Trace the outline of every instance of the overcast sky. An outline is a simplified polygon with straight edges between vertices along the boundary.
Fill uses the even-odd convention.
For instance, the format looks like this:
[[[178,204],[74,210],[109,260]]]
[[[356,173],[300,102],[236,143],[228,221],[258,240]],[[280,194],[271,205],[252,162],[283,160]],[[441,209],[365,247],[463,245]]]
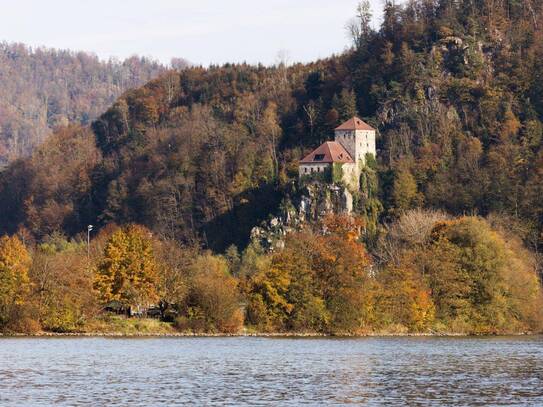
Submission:
[[[222,63],[226,62],[275,63],[279,50],[287,50],[292,61],[309,61],[343,51],[349,43],[345,29],[346,22],[354,16],[358,0],[113,0],[0,0],[0,41],[25,43],[29,45],[90,51],[103,58],[114,56],[122,58],[135,54],[152,57],[166,63],[173,57],[181,57],[198,64]],[[382,0],[372,0],[375,23],[381,18]]]

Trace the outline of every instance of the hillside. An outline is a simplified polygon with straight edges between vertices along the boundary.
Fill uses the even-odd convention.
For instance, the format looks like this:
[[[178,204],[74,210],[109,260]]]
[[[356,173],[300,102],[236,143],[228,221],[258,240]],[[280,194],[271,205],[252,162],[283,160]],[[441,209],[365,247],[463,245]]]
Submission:
[[[353,29],[353,46],[347,53],[305,65],[266,67],[240,64],[169,71],[139,88],[128,90],[90,125],[74,124],[59,128],[29,156],[13,161],[0,176],[0,248],[0,329],[15,331],[134,332],[134,321],[110,314],[142,315],[151,310],[170,328],[185,332],[289,332],[361,335],[371,333],[487,334],[541,332],[543,328],[543,290],[541,285],[543,226],[543,45],[541,4],[533,2],[444,1],[412,1],[404,6],[385,5],[383,26],[373,32],[363,2]],[[368,159],[360,177],[360,192],[350,190],[354,212],[346,216],[319,208],[342,208],[346,185],[298,182],[298,161],[333,134],[335,126],[357,114],[377,130],[377,160]],[[304,195],[305,213],[295,210]],[[88,224],[94,225],[89,243],[86,238]],[[266,221],[272,228],[254,228]]]
[[[21,44],[10,44],[0,42],[0,165],[19,157],[26,156],[49,135],[54,128],[71,123],[79,123],[87,125],[102,113],[127,89],[138,87],[159,75],[165,68],[157,62],[144,58],[132,57],[123,61],[113,60],[101,61],[94,55],[86,53],[42,48],[33,49]]]
[[[352,51],[311,64],[273,67],[230,65],[170,72],[140,88],[126,92],[88,128],[72,127],[59,131],[29,159],[16,162],[3,173],[0,189],[2,211],[12,216],[2,219],[1,231],[13,232],[23,225],[38,239],[57,229],[74,236],[89,224],[138,222],[163,235],[185,242],[198,242],[221,252],[232,243],[244,247],[251,229],[275,211],[283,199],[293,192],[298,158],[331,136],[331,128],[356,113],[378,129],[378,163],[372,176],[379,189],[360,197],[360,209],[377,234],[380,224],[411,208],[424,207],[443,209],[452,214],[475,213],[485,216],[493,212],[517,229],[534,250],[539,246],[543,224],[542,178],[543,172],[542,11],[538,2],[442,2],[413,1],[404,6],[385,5],[383,24],[377,32],[371,29],[364,14],[359,15]],[[72,111],[66,118],[85,123],[88,119]],[[366,236],[369,243],[377,236]]]

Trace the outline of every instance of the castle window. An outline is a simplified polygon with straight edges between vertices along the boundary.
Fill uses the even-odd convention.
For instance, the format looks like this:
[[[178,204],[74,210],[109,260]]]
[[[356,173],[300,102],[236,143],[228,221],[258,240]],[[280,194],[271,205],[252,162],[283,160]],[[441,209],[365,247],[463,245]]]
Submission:
[[[324,159],[325,155],[323,154],[316,154],[314,157],[314,161],[322,161]]]
[[[308,169],[307,168],[304,168],[304,171],[307,175]]]

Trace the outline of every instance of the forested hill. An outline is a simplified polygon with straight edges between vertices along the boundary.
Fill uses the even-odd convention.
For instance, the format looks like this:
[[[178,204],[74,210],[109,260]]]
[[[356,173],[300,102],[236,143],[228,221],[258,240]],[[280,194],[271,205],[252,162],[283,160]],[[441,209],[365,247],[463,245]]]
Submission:
[[[61,130],[28,159],[15,162],[3,173],[0,187],[1,207],[1,231],[11,233],[24,226],[38,239],[58,229],[73,236],[89,224],[138,222],[163,235],[187,242],[198,242],[221,251],[232,243],[243,246],[252,227],[268,216],[292,190],[299,157],[332,135],[331,130],[345,118],[358,114],[379,130],[378,143],[379,155],[374,177],[380,185],[376,195],[359,197],[359,209],[370,223],[381,223],[408,209],[418,207],[440,208],[454,214],[473,213],[484,215],[495,213],[535,248],[540,241],[543,222],[543,16],[541,1],[443,1],[412,1],[403,6],[386,3],[383,22],[378,31],[371,30],[364,7],[360,8],[356,26],[352,26],[354,45],[350,52],[311,64],[273,67],[230,65],[170,72],[138,89],[127,92],[89,128],[76,126]],[[68,119],[82,119],[75,114]]]
[[[41,48],[33,49],[21,44],[0,43],[0,165],[15,158],[28,155],[36,145],[40,144],[55,127],[72,123],[88,124],[102,113],[127,89],[140,86],[164,72],[165,67],[156,62],[146,58],[132,57],[122,61],[115,60],[101,61],[94,55],[85,53]]]

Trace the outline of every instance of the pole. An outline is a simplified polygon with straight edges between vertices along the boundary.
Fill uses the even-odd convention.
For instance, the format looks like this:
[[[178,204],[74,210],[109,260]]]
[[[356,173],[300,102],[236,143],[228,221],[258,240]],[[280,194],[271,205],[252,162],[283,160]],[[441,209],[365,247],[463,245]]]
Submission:
[[[93,229],[93,225],[88,225],[87,230],[87,253],[88,261],[90,261],[90,233]]]

